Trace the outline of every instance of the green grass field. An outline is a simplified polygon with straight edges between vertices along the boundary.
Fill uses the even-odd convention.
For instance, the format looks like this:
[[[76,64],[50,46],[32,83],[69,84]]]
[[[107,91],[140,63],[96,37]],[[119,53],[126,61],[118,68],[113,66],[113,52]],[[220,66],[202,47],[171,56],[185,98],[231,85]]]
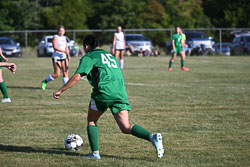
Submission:
[[[106,112],[98,122],[100,138],[100,148],[102,160],[95,160],[81,159],[80,155],[89,153],[90,149],[87,137],[86,126],[87,109],[90,98],[91,88],[87,81],[82,80],[74,87],[64,93],[59,100],[52,99],[52,93],[62,86],[62,77],[53,82],[49,83],[45,91],[40,90],[40,82],[52,72],[51,58],[10,58],[9,62],[15,62],[18,67],[16,74],[12,75],[7,69],[3,70],[4,79],[8,86],[9,94],[13,102],[9,104],[0,104],[0,167],[45,166],[57,167],[68,166],[83,166],[90,167],[94,166],[137,167],[145,166],[164,167],[172,166],[179,167],[185,166],[196,167],[212,167],[223,166],[227,167],[250,166],[250,57],[228,57],[224,56],[204,57],[191,57],[187,58],[186,64],[191,70],[186,72],[180,70],[179,56],[174,64],[172,73],[167,71],[169,57],[161,56],[156,58],[146,57],[126,57],[124,75],[127,90],[132,109],[130,113],[130,122],[139,124],[152,132],[162,132],[165,154],[162,159],[157,159],[153,146],[148,142],[129,135],[122,134],[116,124],[110,111]],[[84,140],[84,147],[80,152],[66,151],[63,143],[66,136],[72,133],[79,134]],[[74,73],[80,58],[73,58],[70,65],[70,76]]]

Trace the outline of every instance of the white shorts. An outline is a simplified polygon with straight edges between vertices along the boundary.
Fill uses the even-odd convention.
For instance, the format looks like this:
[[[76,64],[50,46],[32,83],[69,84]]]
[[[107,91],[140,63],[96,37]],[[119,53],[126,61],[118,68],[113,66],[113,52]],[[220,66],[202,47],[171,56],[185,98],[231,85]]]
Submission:
[[[53,52],[52,57],[52,58],[54,61],[55,62],[59,61],[57,60],[62,60],[67,58],[67,55],[65,53],[59,52]]]

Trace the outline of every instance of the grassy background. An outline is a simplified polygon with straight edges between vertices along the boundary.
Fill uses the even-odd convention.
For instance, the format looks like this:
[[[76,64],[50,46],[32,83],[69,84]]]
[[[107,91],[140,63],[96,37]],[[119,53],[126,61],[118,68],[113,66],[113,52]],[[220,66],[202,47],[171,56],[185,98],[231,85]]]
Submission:
[[[151,166],[158,167],[173,166],[180,167],[185,166],[198,167],[209,166],[213,167],[218,166],[232,167],[239,166],[245,167],[250,165],[250,57],[226,57],[222,56],[212,57],[187,57],[186,65],[190,68],[189,72],[180,71],[179,56],[174,64],[172,73],[167,71],[169,57],[126,57],[124,74],[125,82],[132,109],[130,113],[130,122],[139,124],[152,132],[161,132],[164,138],[165,156],[161,159],[157,159],[154,148],[149,142],[121,133],[113,118],[112,114],[108,110],[98,122],[100,139],[101,160],[82,160],[79,155],[86,154],[90,151],[87,137],[86,126],[87,109],[90,98],[91,88],[87,81],[82,80],[74,87],[64,93],[59,100],[52,99],[52,93],[62,86],[62,77],[53,82],[49,83],[45,91],[40,90],[40,82],[52,72],[51,58],[33,58],[10,58],[9,61],[17,63],[18,69],[14,76],[4,68],[3,73],[4,79],[8,86],[9,94],[13,102],[9,104],[0,104],[0,167],[27,166],[89,166],[138,166]],[[65,137],[72,133],[78,134],[84,139],[84,147],[80,152],[66,151],[63,144]],[[70,66],[70,76],[74,73],[80,58],[72,58]]]

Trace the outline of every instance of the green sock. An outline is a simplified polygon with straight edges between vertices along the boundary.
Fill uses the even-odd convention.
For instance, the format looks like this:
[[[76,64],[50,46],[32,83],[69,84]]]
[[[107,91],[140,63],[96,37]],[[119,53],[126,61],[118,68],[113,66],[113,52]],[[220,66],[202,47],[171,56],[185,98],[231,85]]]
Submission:
[[[87,127],[88,137],[90,145],[92,152],[95,151],[99,151],[99,140],[98,131],[98,127],[94,125],[88,125]]]
[[[170,59],[169,64],[169,68],[172,68],[173,63]]]
[[[4,97],[4,98],[8,98],[8,94],[7,87],[4,81],[0,83],[0,88],[2,93]]]
[[[181,60],[181,67],[184,67],[185,61],[183,60]]]
[[[144,139],[150,141],[150,137],[152,133],[151,133],[142,127],[138,125],[135,124],[132,128],[132,135],[136,136],[136,137]]]

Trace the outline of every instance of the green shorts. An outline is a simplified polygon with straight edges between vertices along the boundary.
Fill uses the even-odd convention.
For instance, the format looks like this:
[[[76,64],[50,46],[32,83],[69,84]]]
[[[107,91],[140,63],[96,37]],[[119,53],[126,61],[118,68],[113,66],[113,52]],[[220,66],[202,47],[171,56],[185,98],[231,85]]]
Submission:
[[[1,56],[0,57],[0,62],[4,62]],[[0,67],[1,70],[3,68],[1,67]]]
[[[183,51],[183,48],[181,47],[176,47],[175,49],[175,53],[172,49],[172,54],[178,54]]]
[[[90,104],[90,108],[94,110],[99,111],[106,112],[109,107],[113,115],[117,114],[118,113],[123,110],[127,110],[130,111],[131,109],[130,105],[129,103],[117,102],[119,101],[111,102],[107,102],[97,101],[93,99],[91,99]]]

